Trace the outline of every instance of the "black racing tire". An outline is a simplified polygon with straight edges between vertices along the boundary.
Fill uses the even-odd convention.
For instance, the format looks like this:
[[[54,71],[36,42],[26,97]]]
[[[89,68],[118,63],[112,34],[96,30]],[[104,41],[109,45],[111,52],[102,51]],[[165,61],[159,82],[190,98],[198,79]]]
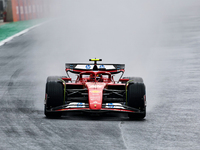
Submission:
[[[44,113],[46,116],[47,117],[59,117],[61,116],[61,112],[47,112],[47,110],[51,109],[51,108],[63,105],[64,99],[64,88],[61,82],[57,82],[49,81],[46,83],[46,98],[45,109]]]
[[[132,80],[134,80],[130,82],[132,83],[143,83],[143,79],[140,77],[123,77],[123,79],[127,79]]]
[[[130,119],[141,119],[145,118],[146,114],[146,110],[145,101],[144,97],[146,93],[145,88],[145,87],[144,83],[132,83],[128,85],[127,94],[127,98],[128,106],[141,110],[144,113],[129,113],[128,115]]]
[[[47,112],[47,107],[45,104],[44,109],[44,113],[47,118],[60,118],[62,114],[61,112]]]

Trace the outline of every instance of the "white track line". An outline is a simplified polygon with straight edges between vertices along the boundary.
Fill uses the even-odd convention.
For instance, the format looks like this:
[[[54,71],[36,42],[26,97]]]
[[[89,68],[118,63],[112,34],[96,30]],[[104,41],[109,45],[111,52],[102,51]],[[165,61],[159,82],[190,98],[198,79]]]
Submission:
[[[10,41],[14,38],[19,36],[27,32],[32,29],[37,27],[43,24],[43,23],[36,25],[26,29],[10,37],[9,37],[6,39],[2,41],[0,41],[0,46],[1,46]]]

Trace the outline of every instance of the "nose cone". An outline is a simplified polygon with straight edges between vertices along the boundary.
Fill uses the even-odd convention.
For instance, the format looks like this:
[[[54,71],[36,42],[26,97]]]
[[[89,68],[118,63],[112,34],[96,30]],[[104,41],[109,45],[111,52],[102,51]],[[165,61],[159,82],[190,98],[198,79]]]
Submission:
[[[89,103],[90,109],[95,109],[96,110],[101,109],[102,103],[102,90],[90,90],[89,93],[90,93],[89,96]]]
[[[106,85],[105,83],[86,83],[87,89],[88,87],[88,91],[89,105],[90,109],[94,110],[98,110],[102,108],[102,101],[103,95],[102,97],[103,93],[103,90]]]

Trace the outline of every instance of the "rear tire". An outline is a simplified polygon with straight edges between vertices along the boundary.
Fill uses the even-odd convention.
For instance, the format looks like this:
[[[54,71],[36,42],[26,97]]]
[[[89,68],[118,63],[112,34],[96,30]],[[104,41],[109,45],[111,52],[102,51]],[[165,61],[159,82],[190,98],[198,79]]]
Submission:
[[[145,101],[144,97],[146,92],[145,91],[145,87],[144,83],[131,83],[131,85],[130,83],[128,87],[127,96],[128,106],[138,109],[141,111],[143,111],[143,113],[129,113],[128,115],[130,119],[143,119],[146,115],[146,110]]]
[[[133,83],[143,83],[143,79],[140,77],[123,77],[123,79],[129,79],[129,81],[132,80],[134,80],[130,82]]]
[[[66,78],[66,76],[65,76],[50,76],[47,78],[47,82],[57,82],[62,81],[59,79]]]
[[[63,105],[64,99],[64,90],[63,86],[61,82],[57,82],[49,81],[46,83],[46,101],[44,113],[46,116],[47,117],[59,117],[61,116],[61,112],[48,112],[46,111],[51,109],[51,108]]]

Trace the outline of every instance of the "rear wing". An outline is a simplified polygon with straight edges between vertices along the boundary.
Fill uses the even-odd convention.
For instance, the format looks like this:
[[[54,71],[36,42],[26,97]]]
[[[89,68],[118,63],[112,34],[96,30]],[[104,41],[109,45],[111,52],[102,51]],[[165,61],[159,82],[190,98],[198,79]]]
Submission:
[[[78,74],[84,71],[106,71],[111,73],[112,74],[116,74],[122,72],[126,71],[125,70],[125,64],[99,64],[95,65],[92,63],[67,63],[65,64],[66,72],[70,71],[69,72],[73,73]]]

